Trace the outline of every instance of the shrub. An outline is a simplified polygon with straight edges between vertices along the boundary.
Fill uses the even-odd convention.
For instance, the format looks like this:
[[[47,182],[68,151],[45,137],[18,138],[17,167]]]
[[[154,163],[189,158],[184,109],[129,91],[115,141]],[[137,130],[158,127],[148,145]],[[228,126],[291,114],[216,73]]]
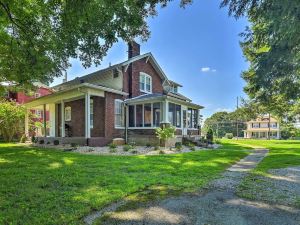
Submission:
[[[165,153],[162,149],[161,151],[160,149],[159,154],[165,154]]]
[[[20,143],[25,143],[27,138],[26,139],[26,135],[24,134],[23,134],[20,139]]]
[[[155,145],[154,148],[154,150],[159,150],[159,145]]]
[[[79,146],[78,145],[77,143],[71,143],[71,147],[75,148]]]
[[[175,145],[176,150],[180,151],[182,148],[182,143],[180,142],[176,142]]]
[[[59,145],[59,140],[54,140],[53,143],[55,145]]]
[[[195,146],[194,146],[190,147],[191,152],[192,151],[195,151],[195,149],[196,151]]]
[[[48,141],[47,144],[48,146],[50,143],[50,141]]]
[[[129,145],[124,145],[123,147],[123,151],[127,152],[132,149],[133,149],[133,146]]]
[[[131,153],[133,154],[137,154],[139,152],[136,150],[132,150]]]
[[[215,140],[216,145],[217,144],[221,144],[221,141],[217,139],[218,140]]]
[[[39,143],[40,144],[44,144],[44,140],[40,140]]]
[[[115,148],[110,148],[109,152],[112,153],[116,153],[117,151],[117,149]]]
[[[150,145],[152,144],[148,143],[147,142],[146,147],[150,148],[152,146]]]
[[[134,146],[136,146],[136,142],[130,142],[129,145]]]
[[[31,138],[31,142],[34,143],[36,143],[37,140],[36,140],[35,136],[32,136]]]
[[[206,138],[209,144],[213,143],[213,131],[214,130],[210,129],[207,131]]]
[[[225,136],[225,138],[230,139],[234,138],[233,137],[233,134],[231,133],[226,133]]]
[[[174,137],[176,128],[171,126],[169,127],[160,128],[156,128],[156,132],[155,130],[156,135],[160,140],[165,141],[169,139],[170,138]]]
[[[111,149],[116,149],[117,147],[117,145],[113,143],[111,143],[107,146]]]

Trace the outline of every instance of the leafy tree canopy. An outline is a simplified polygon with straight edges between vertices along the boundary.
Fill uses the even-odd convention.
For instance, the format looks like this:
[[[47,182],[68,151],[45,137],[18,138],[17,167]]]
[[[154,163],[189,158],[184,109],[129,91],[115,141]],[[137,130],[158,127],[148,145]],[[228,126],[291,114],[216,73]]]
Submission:
[[[266,106],[277,114],[284,114],[285,112],[299,114],[300,96],[300,6],[299,0],[222,0],[222,6],[229,6],[229,14],[238,18],[245,15],[250,22],[250,27],[247,27],[245,31],[242,35],[243,39],[241,46],[246,59],[250,62],[250,66],[248,70],[243,72],[242,76],[247,83],[245,91],[251,99]]]
[[[5,81],[12,81],[21,86],[29,85],[36,80],[45,83],[51,82],[53,78],[61,75],[62,71],[66,69],[69,65],[68,61],[70,57],[80,59],[86,68],[94,64],[98,65],[109,49],[119,39],[129,41],[136,37],[141,37],[143,41],[149,37],[150,33],[146,20],[150,16],[156,16],[156,6],[166,6],[171,0],[87,0],[51,0],[47,1],[31,0],[0,0],[0,82]],[[181,0],[182,8],[192,0]]]

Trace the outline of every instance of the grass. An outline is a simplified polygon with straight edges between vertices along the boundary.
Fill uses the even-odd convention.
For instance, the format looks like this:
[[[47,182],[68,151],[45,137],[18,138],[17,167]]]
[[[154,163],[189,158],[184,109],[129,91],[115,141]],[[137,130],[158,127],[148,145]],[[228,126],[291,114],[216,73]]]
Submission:
[[[163,196],[169,193],[177,193],[185,191],[192,191],[204,186],[209,181],[217,176],[226,168],[241,158],[247,155],[248,151],[243,151],[244,147],[233,143],[226,143],[220,150],[200,151],[182,154],[149,156],[104,156],[86,155],[49,149],[42,149],[13,144],[0,143],[0,224],[83,224],[82,218],[94,210],[101,208],[114,201],[122,199],[140,192],[147,196],[148,190],[159,190],[158,194]]]
[[[277,169],[296,166],[300,166],[300,141],[292,140],[222,140],[223,143],[230,144],[236,144],[241,146],[245,146],[255,148],[265,148],[269,149],[269,153],[247,177],[243,181],[240,185],[238,189],[238,195],[245,198],[256,200],[259,198],[266,198],[265,201],[275,201],[279,200],[284,201],[284,196],[274,196],[270,193],[272,185],[266,181],[265,177],[270,177],[271,173],[267,172],[271,169]],[[296,196],[297,201],[293,203],[295,206],[300,208],[300,196]],[[266,196],[270,196],[274,199],[268,199],[270,198]]]

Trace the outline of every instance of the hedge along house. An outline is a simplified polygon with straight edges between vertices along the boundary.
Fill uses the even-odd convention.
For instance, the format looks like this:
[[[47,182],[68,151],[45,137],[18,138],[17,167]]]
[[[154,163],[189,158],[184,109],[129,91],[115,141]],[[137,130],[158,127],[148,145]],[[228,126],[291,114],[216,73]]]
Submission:
[[[25,104],[28,110],[35,108],[43,108],[50,111],[50,119],[48,124],[44,123],[44,127],[49,126],[49,134],[38,138],[45,139],[45,143],[52,142],[58,139],[62,144],[71,143],[93,146],[104,146],[110,142],[115,138],[123,138],[129,142],[153,143],[158,141],[155,135],[155,129],[163,124],[170,124],[176,127],[176,134],[179,141],[184,135],[195,136],[199,136],[198,124],[199,122],[199,110],[203,107],[194,103],[188,98],[178,93],[178,89],[181,85],[173,81],[169,80],[151,53],[140,55],[140,45],[132,41],[128,46],[128,60],[123,62],[81,77],[76,78],[72,80],[53,87],[56,93],[38,98]],[[25,123],[25,133],[28,134],[28,116],[26,116]]]

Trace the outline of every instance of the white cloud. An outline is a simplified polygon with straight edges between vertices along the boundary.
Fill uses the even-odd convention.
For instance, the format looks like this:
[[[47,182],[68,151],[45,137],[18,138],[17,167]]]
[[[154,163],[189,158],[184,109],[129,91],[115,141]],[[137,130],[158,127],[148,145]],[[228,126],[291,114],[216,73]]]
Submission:
[[[202,67],[201,70],[203,72],[216,72],[216,69],[213,69],[209,67]]]
[[[225,112],[223,111],[227,112],[230,112],[235,111],[231,108],[218,108],[214,110],[216,111],[214,112]]]

